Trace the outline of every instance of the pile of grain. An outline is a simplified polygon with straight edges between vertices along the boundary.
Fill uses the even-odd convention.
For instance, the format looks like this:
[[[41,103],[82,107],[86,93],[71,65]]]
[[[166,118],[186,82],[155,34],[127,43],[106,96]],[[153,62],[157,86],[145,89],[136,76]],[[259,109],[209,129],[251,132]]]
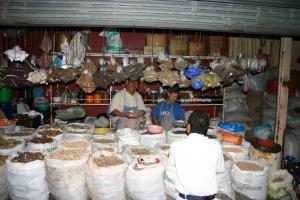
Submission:
[[[94,161],[99,167],[106,167],[119,165],[124,163],[124,161],[123,161],[119,158],[115,156],[104,156],[106,157],[95,158]]]
[[[245,171],[261,171],[263,170],[259,165],[252,163],[240,161],[239,160],[236,164],[239,168],[240,170]]]

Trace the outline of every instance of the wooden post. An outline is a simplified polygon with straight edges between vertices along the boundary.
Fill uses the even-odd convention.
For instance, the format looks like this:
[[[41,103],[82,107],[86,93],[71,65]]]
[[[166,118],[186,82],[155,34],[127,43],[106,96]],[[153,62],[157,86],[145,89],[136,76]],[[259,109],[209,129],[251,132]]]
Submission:
[[[281,40],[280,62],[279,69],[278,87],[276,115],[275,134],[275,142],[281,145],[283,150],[284,133],[286,126],[287,113],[288,103],[288,96],[289,94],[288,85],[290,78],[291,53],[292,43],[292,38],[282,37]]]

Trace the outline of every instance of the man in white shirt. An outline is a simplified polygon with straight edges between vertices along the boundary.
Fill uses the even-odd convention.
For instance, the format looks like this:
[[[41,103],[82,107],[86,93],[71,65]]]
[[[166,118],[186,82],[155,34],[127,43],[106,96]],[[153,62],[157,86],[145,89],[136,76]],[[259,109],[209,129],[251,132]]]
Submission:
[[[139,85],[139,81],[137,80],[126,80],[125,84],[125,88],[114,95],[110,105],[109,113],[115,116],[119,117],[118,120],[117,125],[117,129],[125,128],[138,129],[139,127],[140,118],[145,114],[146,108],[144,104],[143,100],[141,96],[136,90],[138,89]]]
[[[209,118],[207,114],[203,112],[193,112],[188,119],[187,131],[188,137],[180,141],[176,141],[171,146],[168,164],[166,169],[167,171],[175,168],[176,172],[175,185],[176,189],[179,193],[177,200],[187,199],[188,200],[213,200],[217,191],[216,173],[220,173],[225,171],[223,153],[220,144],[214,140],[210,140],[207,136],[207,132],[209,125]]]

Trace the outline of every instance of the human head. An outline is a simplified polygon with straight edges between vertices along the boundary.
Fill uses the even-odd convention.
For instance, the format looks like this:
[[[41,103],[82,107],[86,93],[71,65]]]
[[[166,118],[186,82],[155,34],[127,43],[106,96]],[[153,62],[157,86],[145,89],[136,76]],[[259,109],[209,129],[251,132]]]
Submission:
[[[166,99],[169,103],[173,103],[177,101],[179,93],[179,88],[175,86],[174,86],[170,88],[169,88],[166,95]]]
[[[207,136],[207,132],[209,127],[209,122],[210,124],[209,118],[207,114],[208,113],[195,111],[189,116],[187,128],[187,133],[197,133],[202,135]]]
[[[138,88],[139,86],[139,81],[137,80],[132,80],[128,79],[127,81],[126,79],[125,86],[125,87],[128,93],[130,93],[132,96]]]

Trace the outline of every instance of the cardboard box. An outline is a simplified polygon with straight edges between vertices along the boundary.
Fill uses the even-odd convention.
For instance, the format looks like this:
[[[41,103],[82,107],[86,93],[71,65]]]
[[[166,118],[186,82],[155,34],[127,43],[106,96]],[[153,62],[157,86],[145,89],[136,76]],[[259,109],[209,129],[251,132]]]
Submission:
[[[146,45],[152,47],[150,46],[157,47],[166,47],[167,43],[166,39],[166,35],[164,34],[147,34],[146,37],[147,42]]]
[[[184,36],[175,36],[177,37],[173,37],[170,41],[169,48],[169,54],[172,55],[187,55],[188,53],[188,38]]]
[[[144,55],[156,55],[160,52],[162,51],[163,52],[165,51],[165,47],[156,47],[148,46],[144,46]]]
[[[210,36],[210,55],[220,55],[222,51],[223,48],[224,50],[224,43],[225,45],[224,37],[222,36]]]
[[[190,41],[188,44],[189,56],[205,56],[206,54],[206,44],[204,42],[200,42]]]

